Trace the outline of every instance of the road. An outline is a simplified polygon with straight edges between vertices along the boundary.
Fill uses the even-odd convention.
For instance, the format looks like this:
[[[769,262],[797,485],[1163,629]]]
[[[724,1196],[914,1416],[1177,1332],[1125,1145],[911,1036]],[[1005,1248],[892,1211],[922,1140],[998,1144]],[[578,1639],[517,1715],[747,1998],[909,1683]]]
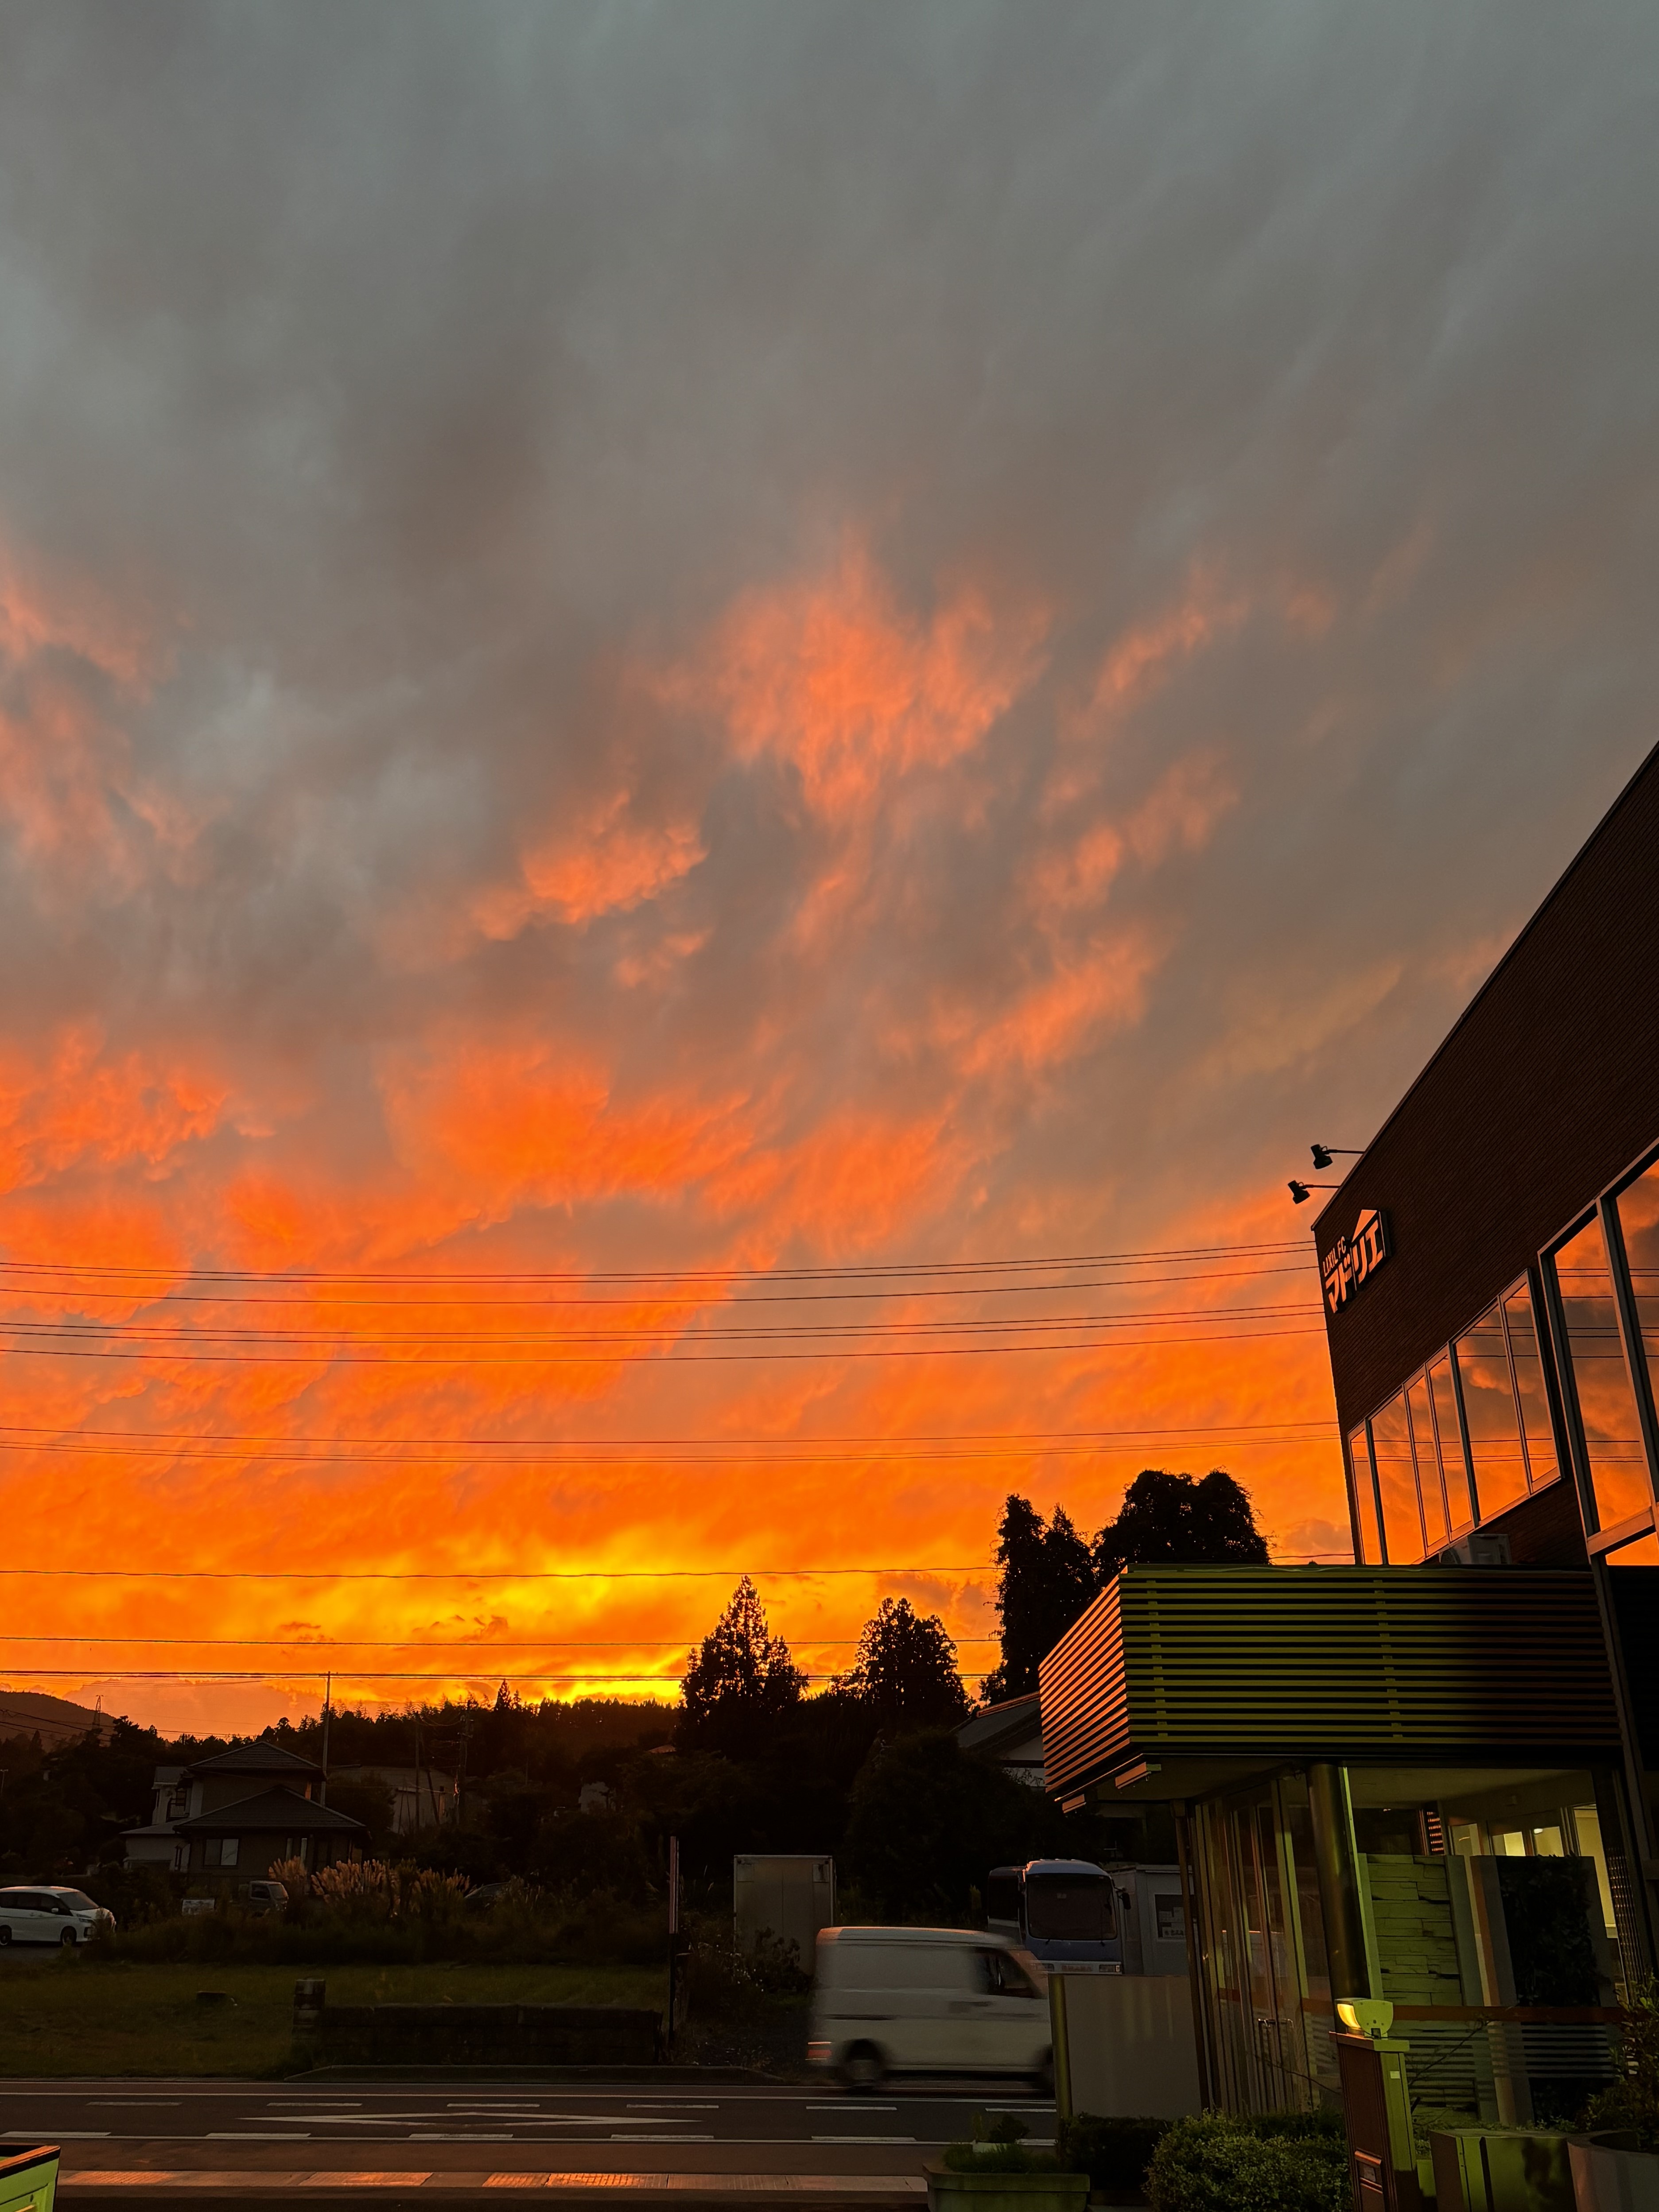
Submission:
[[[513,2175],[677,2176],[706,2199],[708,2176],[748,2177],[743,2193],[764,2192],[766,2175],[799,2196],[815,2178],[832,2194],[914,2195],[926,2160],[971,2133],[975,2112],[1018,2112],[1036,2147],[1053,2139],[1054,2108],[1008,2083],[891,2088],[866,2099],[825,2087],[782,2087],[759,2082],[702,2084],[673,2069],[658,2089],[639,2079],[602,2086],[388,2082],[10,2081],[0,2086],[0,2141],[6,2153],[42,2142],[60,2144],[69,2197],[94,2190],[131,2191],[149,2173],[199,2177],[222,2189],[326,2184],[331,2178],[404,2181],[410,2185],[503,2186]]]

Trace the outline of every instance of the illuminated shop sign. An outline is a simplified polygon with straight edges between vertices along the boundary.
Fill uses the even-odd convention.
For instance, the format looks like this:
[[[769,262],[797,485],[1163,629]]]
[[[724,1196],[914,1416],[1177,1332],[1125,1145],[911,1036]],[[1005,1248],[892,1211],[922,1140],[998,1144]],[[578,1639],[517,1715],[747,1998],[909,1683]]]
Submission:
[[[1321,1262],[1325,1297],[1329,1310],[1334,1315],[1368,1279],[1390,1255],[1392,1248],[1387,1212],[1373,1207],[1362,1213],[1350,1236],[1339,1236],[1332,1249]]]

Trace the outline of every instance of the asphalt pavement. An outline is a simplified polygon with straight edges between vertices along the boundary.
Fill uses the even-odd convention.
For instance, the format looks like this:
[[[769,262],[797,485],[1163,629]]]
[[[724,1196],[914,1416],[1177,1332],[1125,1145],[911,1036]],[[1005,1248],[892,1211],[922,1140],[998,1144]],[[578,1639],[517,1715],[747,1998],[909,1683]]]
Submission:
[[[218,2198],[301,2195],[308,2204],[372,2191],[378,2212],[392,2212],[392,2200],[507,2187],[687,2194],[707,2208],[722,2195],[895,2203],[922,2193],[924,2162],[971,2134],[975,2113],[1018,2112],[1036,2148],[1053,2140],[1054,2109],[1011,2082],[893,2087],[866,2098],[825,2087],[699,2081],[686,2069],[665,2069],[659,2084],[637,2079],[556,2084],[464,2081],[9,2081],[0,2086],[0,2155],[47,2142],[62,2146],[62,2195],[88,2208],[137,2198],[151,2212],[173,2191],[200,2212]]]

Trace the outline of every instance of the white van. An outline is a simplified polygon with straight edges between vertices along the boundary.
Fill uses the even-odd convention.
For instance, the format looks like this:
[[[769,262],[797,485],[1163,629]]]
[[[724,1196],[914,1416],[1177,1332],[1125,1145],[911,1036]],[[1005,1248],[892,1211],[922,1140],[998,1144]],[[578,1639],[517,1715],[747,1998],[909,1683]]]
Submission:
[[[1000,1935],[950,1929],[831,1927],[818,1934],[807,2051],[809,2064],[835,2070],[851,2089],[871,2091],[890,2073],[1022,2075],[1048,2088],[1053,2078],[1046,1979],[1031,1955]]]
[[[38,1887],[17,1886],[0,1889],[0,1947],[25,1942],[45,1943],[70,1948],[88,1941],[100,1925],[114,1927],[114,1916],[76,1888],[45,1884]]]

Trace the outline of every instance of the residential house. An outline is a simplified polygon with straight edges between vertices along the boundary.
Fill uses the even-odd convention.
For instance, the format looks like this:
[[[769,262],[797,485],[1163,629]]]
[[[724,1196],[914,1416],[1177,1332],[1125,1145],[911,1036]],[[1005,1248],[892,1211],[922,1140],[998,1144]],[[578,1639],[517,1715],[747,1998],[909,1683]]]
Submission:
[[[322,1767],[263,1738],[187,1765],[157,1767],[154,1778],[155,1800],[151,1821],[125,1835],[128,1863],[158,1863],[213,1886],[228,1886],[265,1875],[275,1862],[299,1856],[314,1869],[360,1849],[368,1832],[362,1824],[321,1803]]]

